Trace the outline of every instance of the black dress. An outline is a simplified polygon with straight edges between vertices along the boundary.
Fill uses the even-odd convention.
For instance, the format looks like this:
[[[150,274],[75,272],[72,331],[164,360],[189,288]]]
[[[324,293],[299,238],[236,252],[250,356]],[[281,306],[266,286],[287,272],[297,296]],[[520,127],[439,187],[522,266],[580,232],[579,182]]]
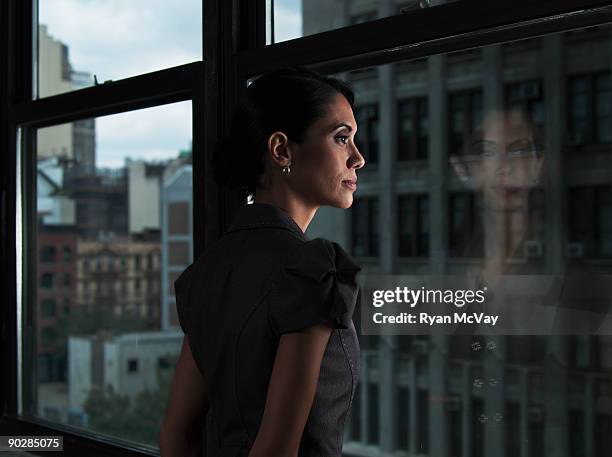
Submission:
[[[209,411],[206,430],[206,457],[232,457],[247,456],[261,424],[267,392],[279,339],[282,334],[299,330],[320,322],[333,321],[334,326],[323,357],[314,400],[302,437],[299,457],[330,457],[341,456],[344,423],[351,406],[360,371],[360,349],[352,317],[359,295],[359,287],[355,279],[360,268],[338,244],[321,238],[309,240],[291,217],[278,207],[260,202],[240,208],[230,228],[181,274],[174,284],[180,325],[187,335],[193,356],[209,387]]]

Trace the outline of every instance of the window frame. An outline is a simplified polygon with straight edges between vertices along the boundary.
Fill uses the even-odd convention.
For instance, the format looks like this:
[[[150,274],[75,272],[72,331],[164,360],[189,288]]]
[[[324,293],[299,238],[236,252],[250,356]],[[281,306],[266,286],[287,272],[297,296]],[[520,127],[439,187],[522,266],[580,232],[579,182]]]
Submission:
[[[203,61],[166,69],[43,99],[31,100],[35,9],[31,1],[8,0],[0,3],[0,140],[2,146],[0,199],[2,270],[1,280],[8,304],[0,310],[0,325],[7,329],[0,342],[3,349],[1,362],[7,373],[0,395],[0,428],[4,434],[28,435],[61,434],[74,453],[91,453],[102,456],[157,455],[148,448],[140,447],[84,431],[74,432],[56,423],[18,414],[24,405],[35,403],[35,376],[23,377],[23,373],[33,374],[34,365],[22,354],[34,354],[34,299],[24,293],[35,278],[36,233],[31,220],[35,203],[32,192],[23,192],[34,183],[35,132],[37,128],[97,116],[117,113],[185,100],[193,100],[193,211],[194,254],[216,240],[239,205],[243,203],[236,194],[215,186],[210,168],[205,166],[220,135],[228,130],[232,110],[246,86],[246,79],[283,65],[302,64],[325,73],[333,73],[487,45],[576,28],[612,22],[612,1],[584,0],[578,4],[573,0],[485,0],[459,1],[266,46],[266,0],[203,0]],[[19,177],[14,171],[19,165],[22,172]],[[207,101],[204,94],[216,94]],[[15,265],[22,267],[18,276]],[[380,204],[381,218],[385,209]],[[22,151],[31,151],[29,158]],[[19,164],[17,150],[22,160]]]

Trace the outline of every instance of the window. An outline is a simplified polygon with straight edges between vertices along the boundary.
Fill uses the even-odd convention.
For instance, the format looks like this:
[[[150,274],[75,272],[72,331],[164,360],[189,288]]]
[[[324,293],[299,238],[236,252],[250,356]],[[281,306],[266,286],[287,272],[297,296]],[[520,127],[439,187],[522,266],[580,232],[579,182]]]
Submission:
[[[305,0],[226,2],[172,3],[178,17],[155,3],[80,2],[67,27],[53,20],[51,3],[8,0],[0,5],[0,119],[12,121],[0,127],[2,187],[9,230],[1,231],[10,265],[3,263],[8,297],[18,297],[0,313],[10,360],[25,360],[24,366],[3,365],[8,371],[6,419],[19,431],[36,427],[41,435],[54,431],[43,422],[23,423],[38,417],[83,428],[72,430],[74,453],[102,453],[127,454],[155,453],[169,375],[157,377],[158,357],[176,357],[177,326],[172,283],[187,263],[220,235],[238,203],[229,192],[216,188],[207,162],[220,135],[227,131],[227,117],[246,84],[245,78],[289,64],[307,65],[324,73],[348,76],[355,89],[360,146],[367,159],[353,209],[321,208],[311,226],[317,236],[333,237],[358,257],[366,273],[477,277],[499,255],[500,276],[581,273],[594,278],[612,273],[607,219],[612,157],[609,151],[609,89],[611,26],[604,2],[456,2],[439,0],[378,2]],[[345,440],[345,455],[393,453],[402,445],[407,455],[455,454],[460,442],[463,456],[482,457],[498,450],[507,455],[505,435],[520,443],[521,457],[553,455],[556,447],[580,448],[581,420],[569,421],[571,413],[584,415],[585,454],[610,455],[611,420],[605,403],[612,389],[610,355],[604,337],[591,344],[563,335],[545,336],[535,346],[500,335],[501,353],[489,353],[487,338],[478,353],[452,346],[453,340],[386,339],[363,337],[363,383],[353,406],[357,420],[346,420],[352,440]],[[522,116],[534,131],[529,137],[544,164],[539,186],[534,184],[535,157],[523,157],[505,168],[495,166],[504,155],[482,148],[488,160],[474,159],[461,168],[454,161],[481,130],[500,133],[499,144],[508,145]],[[97,14],[95,24],[82,12],[106,11],[116,5],[115,33],[98,33],[109,21]],[[581,146],[569,146],[573,126],[587,125],[589,140]],[[519,435],[510,430],[505,404],[519,404]],[[504,374],[504,385],[490,391],[488,359]],[[551,379],[541,351],[561,356]],[[574,112],[570,79],[587,77],[587,91],[576,90]],[[398,200],[404,196],[417,198],[407,216],[401,217]],[[114,392],[102,389],[113,365],[125,374],[113,380]],[[155,402],[138,402],[140,386],[154,387]],[[412,237],[410,257],[399,259],[403,232]],[[523,200],[538,199],[542,216],[523,211]],[[39,247],[55,246],[55,262],[42,263]],[[55,299],[55,318],[42,319],[44,299]],[[154,40],[155,18],[163,17],[162,30],[180,30]],[[65,330],[61,307],[67,297],[71,304],[70,325]],[[444,399],[462,396],[460,417]],[[412,429],[407,437],[396,434],[405,418]],[[40,275],[51,273],[54,287],[44,288]],[[188,209],[177,217],[169,209],[175,202]],[[136,296],[132,284],[137,278],[147,295]],[[522,205],[497,205],[510,195]],[[495,116],[513,109],[512,123]],[[207,50],[192,63],[194,49],[201,45]],[[471,384],[476,377],[486,381],[482,391]],[[71,286],[62,288],[63,273],[70,273]],[[126,65],[126,56],[138,49],[140,55]],[[72,247],[70,259],[64,262],[63,246]],[[129,373],[128,359],[137,359],[135,372]],[[16,405],[22,405],[23,417],[15,421]],[[38,329],[13,323],[40,322]],[[193,32],[203,21],[205,36]],[[106,259],[125,259],[120,268]],[[578,104],[586,96],[586,117]],[[11,349],[20,340],[21,357]],[[581,378],[594,380],[588,390]],[[133,43],[135,29],[143,43]],[[121,405],[120,413],[104,405]],[[575,444],[567,443],[576,428]],[[114,69],[99,59],[122,66]],[[300,36],[309,37],[266,46]],[[498,408],[505,417],[496,423]],[[156,269],[149,269],[152,252]],[[122,28],[127,20],[138,26]]]
[[[368,443],[372,445],[380,445],[379,411],[379,385],[373,382],[369,382],[367,396],[368,394]]]
[[[138,361],[139,363],[138,359],[129,359],[127,362],[127,369],[128,373],[134,373],[138,372],[139,365]]]
[[[540,80],[529,80],[524,82],[509,84],[506,88],[506,108],[510,110],[516,110],[524,114],[533,126],[537,143],[540,143],[545,134],[545,121],[544,98],[542,84]],[[543,149],[539,144],[537,150]]]
[[[448,402],[448,408],[452,408],[447,411],[447,423],[449,450],[449,456],[456,457],[460,457],[462,454],[462,423],[461,410],[454,404]]]
[[[504,419],[506,423],[505,432],[505,449],[506,455],[520,455],[521,432],[520,423],[521,419],[520,410],[520,404],[515,402],[506,402],[506,410]]]
[[[355,142],[357,147],[367,163],[374,164],[378,163],[379,135],[378,106],[375,104],[369,104],[354,107],[354,116],[359,130],[355,136]]]
[[[449,197],[449,250],[450,255],[456,257],[481,257],[484,255],[483,230],[481,215],[481,197],[473,193],[465,192],[459,193],[451,193]]]
[[[43,246],[41,249],[40,258],[41,262],[47,263],[51,263],[55,262],[56,253],[56,249],[55,246]]]
[[[164,2],[133,1],[128,3],[119,2],[87,3],[71,0],[61,5],[43,1],[38,2],[38,46],[39,86],[40,98],[94,86],[94,76],[99,84],[175,66],[202,59],[202,2],[195,0],[181,1],[181,8],[173,8]],[[120,39],[109,39],[113,34],[121,31]],[[147,42],[147,52],[142,52],[142,44]]]
[[[54,317],[55,315],[55,299],[51,298],[46,298],[48,299],[43,299],[41,303],[42,305],[42,313],[43,317]]]
[[[63,251],[63,258],[64,262],[70,262],[72,258],[72,248],[69,246],[64,246]]]
[[[379,217],[378,198],[361,197],[355,199],[351,208],[352,226],[352,251],[355,256],[370,256],[374,257],[378,255],[379,232],[378,229]]]
[[[449,154],[460,155],[469,153],[475,131],[481,126],[483,115],[483,98],[481,89],[472,90],[453,93],[449,94]]]
[[[158,359],[158,369],[163,370],[170,368],[170,362],[167,357],[161,357],[159,358]]]
[[[355,390],[354,397],[350,412],[351,418],[350,425],[351,423],[350,436],[352,441],[362,441],[363,437],[362,438],[361,423],[362,419],[361,406],[361,384],[358,384]]]
[[[403,195],[398,198],[398,225],[399,233],[398,237],[399,245],[399,256],[406,257],[427,257],[429,254],[429,202],[427,195]]]
[[[568,83],[569,96],[568,119],[568,141],[570,146],[575,147],[597,144],[612,144],[612,93],[610,89],[610,72],[600,72],[591,74],[574,76],[570,77]]]
[[[425,0],[395,1],[389,3],[387,7],[381,8],[381,1],[364,2],[353,1],[344,3],[340,2],[327,2],[321,3],[314,0],[272,0],[266,4],[267,25],[266,41],[268,45],[337,29],[349,26],[373,21],[382,17],[387,17],[399,15],[454,2],[459,0]],[[321,14],[322,10],[326,14]]]
[[[409,388],[405,386],[400,386],[398,389],[397,420],[396,422],[398,443],[397,444],[398,449],[409,451],[410,439],[410,403]]]
[[[586,440],[585,417],[584,412],[579,410],[572,410],[569,414],[569,426],[571,427],[572,433],[568,434],[569,447],[570,455],[574,457],[586,457]]]
[[[169,259],[170,265],[187,265],[190,261],[189,249],[189,245],[187,242],[177,241],[173,241],[168,243]]]
[[[569,235],[569,243],[565,254],[573,260],[583,257],[592,258],[607,258],[612,256],[612,189],[608,186],[596,186],[592,187],[575,187],[569,189],[569,210],[568,215]]]
[[[189,207],[188,202],[172,202],[167,205],[169,226],[169,234],[176,235],[182,234],[184,235],[189,233]]]
[[[419,390],[417,400],[417,415],[418,417],[417,434],[418,443],[417,450],[418,454],[427,454],[429,451],[429,442],[430,438],[429,429],[429,392],[426,390]]]
[[[471,454],[474,457],[484,457],[484,440],[485,424],[484,415],[483,398],[472,397],[472,405],[471,424],[473,424],[471,428],[472,447]]]
[[[429,130],[428,98],[424,97],[419,98],[400,100],[398,103],[397,113],[398,125],[397,129],[398,135],[398,147],[397,160],[401,161],[418,160],[426,160],[428,156]]]
[[[54,274],[52,273],[42,273],[40,277],[40,287],[44,289],[52,289],[54,286]]]

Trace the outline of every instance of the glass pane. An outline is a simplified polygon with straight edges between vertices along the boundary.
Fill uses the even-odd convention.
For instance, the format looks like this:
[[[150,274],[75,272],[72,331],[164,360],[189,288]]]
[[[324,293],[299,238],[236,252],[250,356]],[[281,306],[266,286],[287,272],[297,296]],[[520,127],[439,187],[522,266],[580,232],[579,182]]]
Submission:
[[[94,85],[94,76],[100,84],[109,80],[117,80],[192,62],[202,60],[202,0],[153,1],[135,0],[128,1],[110,0],[99,2],[84,0],[65,0],[61,1],[38,1],[38,97],[45,97]]]
[[[373,21],[380,18],[409,13],[416,10],[433,7],[453,2],[459,0],[393,0],[389,2],[378,0],[364,1],[352,0],[344,2],[340,1],[318,0],[269,0],[267,13],[268,21],[274,26],[268,28],[267,44],[277,43],[361,23]]]
[[[44,128],[37,131],[37,274],[40,279],[37,291],[37,394],[38,402],[34,414],[43,418],[106,435],[156,447],[170,382],[183,338],[175,311],[173,281],[192,259],[193,244],[192,227],[191,102],[183,102]]]
[[[399,334],[397,326],[383,326],[389,335],[381,340],[377,350],[369,349],[370,334],[360,334],[363,365],[360,396],[353,401],[362,418],[343,442],[347,455],[377,453],[448,456],[553,455],[612,455],[611,433],[612,371],[612,335],[595,333],[610,311],[612,260],[612,146],[601,139],[609,118],[611,26],[603,25],[477,49],[349,71],[334,75],[350,82],[355,92],[355,106],[377,105],[380,144],[376,167],[367,162],[357,173],[359,182],[351,218],[340,208],[316,215],[309,227],[320,227],[316,234],[342,243],[345,232],[360,241],[351,252],[363,266],[362,275],[383,273],[418,278],[428,275],[461,277],[475,288],[480,284],[495,284],[493,295],[508,294],[519,302],[526,292],[523,285],[512,287],[517,277],[530,278],[542,286],[552,304],[576,314],[591,312],[595,327],[574,332],[582,338],[573,338],[561,318],[552,323],[547,333],[472,335],[457,340],[449,334],[431,335],[429,340]],[[367,251],[368,227],[364,219],[371,220],[377,206],[378,254],[373,259]],[[416,149],[419,130],[426,131],[430,139],[426,160],[402,152]],[[359,133],[367,120],[357,116]],[[579,145],[573,129],[583,129]],[[366,295],[362,295],[361,316],[365,314]]]

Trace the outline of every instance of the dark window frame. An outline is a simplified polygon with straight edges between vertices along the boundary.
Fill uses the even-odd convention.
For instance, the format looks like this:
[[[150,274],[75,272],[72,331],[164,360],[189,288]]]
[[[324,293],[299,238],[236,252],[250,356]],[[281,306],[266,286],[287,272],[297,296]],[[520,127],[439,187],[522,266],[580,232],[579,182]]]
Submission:
[[[220,134],[227,131],[232,109],[250,77],[276,68],[281,65],[304,64],[323,72],[332,73],[507,41],[609,22],[612,18],[610,1],[585,0],[578,5],[572,0],[513,0],[457,2],[398,15],[294,40],[266,46],[265,0],[243,1],[203,0],[203,51],[209,65],[198,62],[34,101],[29,98],[32,91],[33,3],[8,0],[0,3],[0,141],[3,151],[35,151],[35,128],[159,105],[182,100],[193,100],[194,200],[193,204],[194,254],[218,238],[242,201],[233,193],[217,188],[204,164]],[[4,348],[2,366],[7,368],[6,382],[0,398],[1,425],[3,434],[26,435],[62,434],[76,454],[89,453],[102,456],[157,455],[150,450],[101,439],[93,434],[73,431],[54,423],[20,414],[16,395],[21,392],[25,409],[35,401],[34,385],[26,380],[18,387],[17,322],[16,306],[5,306],[0,313],[1,323],[7,330],[0,345]],[[8,302],[17,303],[19,292],[16,287],[17,208],[17,154],[2,154],[0,190],[6,197],[2,201],[2,246],[5,257],[0,275]],[[36,280],[32,253],[36,252],[36,234],[33,224],[26,223],[24,237],[24,281],[29,284]],[[23,298],[24,328],[35,328],[33,298],[25,294]],[[35,177],[32,157],[24,156],[21,165],[23,182],[31,189]],[[31,193],[25,193],[22,217],[31,218],[34,203]],[[36,341],[31,332],[24,332],[25,355],[32,353]],[[24,373],[35,374],[33,361],[26,356],[21,367]],[[204,93],[216,95],[204,102]]]

